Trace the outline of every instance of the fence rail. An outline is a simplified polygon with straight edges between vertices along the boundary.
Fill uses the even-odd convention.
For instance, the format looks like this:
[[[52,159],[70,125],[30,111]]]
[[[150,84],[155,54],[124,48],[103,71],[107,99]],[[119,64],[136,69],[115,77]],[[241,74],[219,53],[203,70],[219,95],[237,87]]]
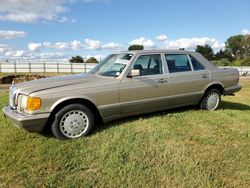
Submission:
[[[74,73],[87,72],[91,70],[97,64],[85,63],[16,63],[4,62],[0,62],[0,72],[5,73],[36,73],[40,72],[47,73]]]
[[[241,76],[245,76],[250,74],[250,66],[243,66],[245,67],[241,66],[227,66],[225,67],[219,67],[222,68],[233,68],[238,69],[239,72]]]
[[[0,73],[36,73],[40,72],[47,73],[74,73],[87,72],[91,70],[92,68],[96,66],[96,64],[86,63],[16,63],[4,62],[0,62]],[[220,67],[223,68],[235,68],[239,70],[240,74],[241,75],[245,75],[250,74],[250,66],[242,67],[238,66],[240,67],[232,66],[234,67]]]

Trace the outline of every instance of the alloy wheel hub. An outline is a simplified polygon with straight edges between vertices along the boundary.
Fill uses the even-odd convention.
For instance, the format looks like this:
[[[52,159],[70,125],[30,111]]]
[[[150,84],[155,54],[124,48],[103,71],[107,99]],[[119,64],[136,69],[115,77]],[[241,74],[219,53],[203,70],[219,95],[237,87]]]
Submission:
[[[83,112],[79,110],[73,110],[68,112],[61,118],[60,123],[60,129],[61,131],[66,137],[71,138],[76,138],[82,136],[86,131],[89,125],[89,121],[87,115]]]
[[[207,100],[207,109],[210,110],[214,110],[218,107],[219,103],[219,95],[216,93],[210,93]]]

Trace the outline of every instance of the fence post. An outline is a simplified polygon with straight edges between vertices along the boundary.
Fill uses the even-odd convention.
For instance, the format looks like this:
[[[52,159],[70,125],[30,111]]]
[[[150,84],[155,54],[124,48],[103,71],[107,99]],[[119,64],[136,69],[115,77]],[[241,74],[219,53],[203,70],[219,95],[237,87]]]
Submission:
[[[57,73],[59,73],[59,63],[57,63]]]
[[[71,65],[71,74],[73,74],[73,63],[69,64]]]
[[[43,62],[43,68],[44,74],[46,71],[45,62],[44,64]]]
[[[16,62],[14,62],[14,71],[16,74]]]
[[[86,69],[86,63],[84,63],[84,72],[86,73],[87,72]]]
[[[29,73],[31,73],[31,63],[29,63]]]

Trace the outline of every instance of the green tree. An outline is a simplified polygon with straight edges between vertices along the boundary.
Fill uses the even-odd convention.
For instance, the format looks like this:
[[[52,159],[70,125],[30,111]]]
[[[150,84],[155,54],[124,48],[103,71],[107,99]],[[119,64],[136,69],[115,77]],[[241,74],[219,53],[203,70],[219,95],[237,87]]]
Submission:
[[[230,52],[234,59],[242,59],[247,56],[250,56],[250,35],[236,35],[228,38],[226,42],[226,49]]]
[[[93,57],[91,57],[84,62],[86,63],[99,63],[97,59]]]
[[[144,46],[143,45],[139,45],[136,44],[129,46],[128,50],[130,51],[135,50],[143,50],[144,48]]]
[[[205,46],[199,45],[197,45],[195,51],[201,54],[206,58],[209,60],[213,60],[214,56],[214,53],[212,48],[207,44],[203,45]]]
[[[243,47],[244,51],[244,56],[247,57],[245,56],[250,56],[250,34],[246,35],[244,35]]]
[[[215,52],[214,59],[215,60],[228,59],[229,61],[233,61],[233,57],[229,51],[227,49],[223,50],[222,49],[220,50],[216,53]]]
[[[219,60],[213,61],[211,62],[219,66],[228,66],[232,65],[232,62],[227,59],[228,58],[224,58]]]
[[[82,57],[77,55],[77,56],[73,57],[68,61],[71,63],[84,63],[84,61]]]
[[[250,66],[250,56],[247,56],[242,59],[238,60],[235,61],[235,65],[238,66]]]
[[[244,35],[234,35],[236,36],[232,36],[227,39],[226,44],[226,48],[231,54],[234,58],[234,59],[238,59],[242,58],[243,54],[244,54],[243,49],[244,39]]]

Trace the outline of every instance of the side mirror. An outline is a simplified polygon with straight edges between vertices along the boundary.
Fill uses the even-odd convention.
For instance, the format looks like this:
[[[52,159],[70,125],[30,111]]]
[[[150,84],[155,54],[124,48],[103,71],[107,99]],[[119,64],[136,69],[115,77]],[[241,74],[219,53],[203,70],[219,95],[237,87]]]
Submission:
[[[138,69],[131,69],[128,75],[128,77],[135,77],[140,76],[140,70]]]

